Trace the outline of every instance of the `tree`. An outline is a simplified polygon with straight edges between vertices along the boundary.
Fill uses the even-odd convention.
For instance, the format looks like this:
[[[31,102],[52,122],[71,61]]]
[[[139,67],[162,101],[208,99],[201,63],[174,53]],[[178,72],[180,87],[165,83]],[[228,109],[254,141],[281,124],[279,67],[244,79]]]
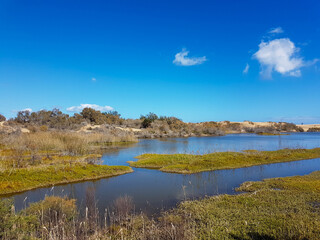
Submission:
[[[107,124],[118,124],[122,122],[124,120],[122,119],[121,118],[121,114],[120,114],[116,111],[111,111],[102,113],[105,117],[105,120]]]
[[[91,108],[84,108],[80,114],[81,114],[83,118],[88,120],[92,123],[97,124],[103,124],[105,121],[105,117],[101,112]]]
[[[6,121],[6,117],[4,115],[0,114],[0,122],[5,121]]]
[[[141,124],[143,128],[146,128],[151,126],[151,123],[158,119],[158,116],[155,114],[151,112],[145,116],[143,115],[141,115],[140,119],[143,120]]]
[[[121,117],[121,113],[120,115],[117,111],[110,111],[106,112],[103,112],[104,115],[109,116],[115,116],[120,118]]]
[[[30,111],[26,110],[24,111],[19,111],[16,118],[15,119],[16,122],[21,123],[26,123],[30,122]]]

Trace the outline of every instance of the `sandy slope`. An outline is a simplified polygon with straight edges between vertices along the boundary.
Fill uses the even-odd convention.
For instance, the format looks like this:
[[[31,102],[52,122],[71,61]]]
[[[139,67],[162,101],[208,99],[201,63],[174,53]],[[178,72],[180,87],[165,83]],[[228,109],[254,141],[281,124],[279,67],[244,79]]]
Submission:
[[[118,129],[126,131],[139,132],[143,131],[141,129],[133,128],[129,128],[115,127]]]
[[[229,122],[232,123],[238,123],[243,127],[266,127],[271,126],[275,123],[273,122],[253,122],[246,121],[242,122]],[[305,132],[308,131],[309,128],[320,128],[320,124],[305,124],[303,125],[297,125],[297,126],[302,128]],[[222,124],[227,124],[227,122],[223,121]]]
[[[98,129],[103,127],[105,125],[93,125],[93,126],[89,124],[89,125],[84,126],[79,130],[77,131],[80,132],[89,132],[94,129]],[[138,132],[142,131],[141,129],[133,128],[128,128],[118,127],[114,127],[117,129],[124,131],[134,132]]]

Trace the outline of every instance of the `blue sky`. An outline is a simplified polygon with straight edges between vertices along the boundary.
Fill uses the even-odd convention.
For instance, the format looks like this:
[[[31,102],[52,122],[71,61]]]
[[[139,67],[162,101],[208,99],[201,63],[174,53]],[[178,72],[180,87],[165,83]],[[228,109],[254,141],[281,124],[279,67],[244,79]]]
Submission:
[[[151,111],[161,115],[173,115],[192,122],[229,120],[234,121],[250,120],[255,121],[282,121],[311,123],[320,122],[320,61],[320,1],[259,1],[253,0],[249,1],[139,1],[119,0],[109,1],[68,1],[64,0],[46,1],[30,1],[4,0],[0,2],[0,113],[8,117],[15,115],[15,111],[30,108],[34,111],[57,107],[68,113],[81,109],[81,104],[95,104],[96,108],[104,110],[109,106],[121,113],[125,118],[136,118]]]

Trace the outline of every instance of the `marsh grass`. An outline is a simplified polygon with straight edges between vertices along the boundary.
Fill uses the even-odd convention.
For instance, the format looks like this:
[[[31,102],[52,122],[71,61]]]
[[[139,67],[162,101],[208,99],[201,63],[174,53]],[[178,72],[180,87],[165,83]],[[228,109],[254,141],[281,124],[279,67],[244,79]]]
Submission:
[[[190,201],[182,203],[178,209],[172,213],[176,216],[185,216],[189,214],[190,217],[189,222],[196,230],[196,238],[199,239],[300,239],[318,239],[320,233],[319,208],[313,206],[310,204],[319,201],[319,193],[309,192],[301,192],[282,190],[265,189],[251,194],[246,193],[234,196],[224,195],[196,201]]]
[[[24,134],[17,134],[1,135],[0,164],[0,195],[6,195],[41,187],[45,187],[60,184],[109,177],[131,172],[133,171],[130,167],[122,166],[108,166],[100,164],[102,155],[97,152],[102,152],[102,146],[113,143],[116,141],[135,140],[130,138],[118,138],[101,133],[84,133],[53,131],[48,131],[44,132],[39,132]]]
[[[284,240],[318,240],[320,235],[320,172],[315,172],[310,175],[270,179],[259,182],[249,182],[242,185],[238,190],[250,192],[237,195],[220,195],[199,200],[187,201],[182,202],[177,208],[162,213],[158,219],[152,219],[141,213],[135,213],[132,198],[128,196],[122,196],[114,201],[114,206],[104,212],[103,220],[99,217],[95,202],[95,194],[93,189],[87,190],[85,214],[82,218],[77,210],[75,200],[57,197],[47,197],[42,201],[33,204],[19,213],[15,213],[11,202],[7,200],[0,201],[0,236],[4,239],[97,239],[119,239],[123,240],[132,239],[167,239],[188,240],[195,239],[258,240],[262,239],[271,240],[277,239]]]
[[[132,134],[126,135],[121,135],[117,136],[108,134],[95,132],[91,133],[65,132],[57,131],[50,131],[46,132],[39,132],[23,134],[16,134],[0,135],[0,165],[2,169],[21,168],[46,164],[55,164],[63,162],[67,159],[71,162],[72,161],[84,160],[86,156],[103,152],[103,149],[107,148],[111,145],[117,144],[122,145],[127,143],[136,141]]]
[[[2,136],[1,141],[2,146],[13,150],[21,148],[30,153],[40,151],[47,151],[45,152],[56,151],[62,153],[66,155],[79,155],[87,153],[94,149],[98,145],[108,144],[112,143],[121,142],[137,142],[136,138],[132,135],[121,135],[117,136],[110,134],[101,133],[95,132],[90,133],[72,132],[52,131],[47,132],[38,132],[26,134],[13,134],[5,136]]]
[[[0,173],[0,195],[6,195],[24,191],[41,187],[46,187],[54,185],[81,181],[98,179],[108,177],[119,175],[127,173],[132,172],[132,168],[125,166],[114,166],[98,165],[82,163],[78,163],[70,165],[63,164],[59,164],[52,166],[41,166],[29,168],[15,169],[7,170]]]
[[[243,183],[240,187],[236,189],[238,191],[253,192],[265,189],[270,189],[293,190],[301,192],[316,192],[320,193],[320,171],[316,171],[308,175],[302,176],[295,176],[291,177],[279,178],[264,179],[263,181],[251,182],[247,182]],[[320,198],[319,201],[320,203]]]
[[[293,161],[316,158],[320,158],[320,148],[316,148],[312,149],[285,149],[273,151],[268,151],[246,150],[242,152],[217,152],[203,155],[183,154],[144,154],[137,157],[138,161],[134,162],[129,160],[130,166],[134,167],[145,168],[158,169],[165,172],[182,173],[184,174],[223,169],[228,169],[246,167],[257,165],[275,163]]]

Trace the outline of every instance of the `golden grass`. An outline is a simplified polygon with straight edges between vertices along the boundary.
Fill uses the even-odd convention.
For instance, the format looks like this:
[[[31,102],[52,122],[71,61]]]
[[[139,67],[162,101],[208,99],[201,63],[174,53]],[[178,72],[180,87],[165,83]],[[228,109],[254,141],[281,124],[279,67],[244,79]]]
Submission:
[[[82,133],[72,132],[51,131],[47,132],[39,132],[23,134],[0,135],[0,166],[2,169],[19,168],[44,164],[48,164],[50,161],[54,164],[59,163],[65,159],[72,161],[76,161],[85,160],[87,155],[95,153],[101,153],[105,149],[116,144],[119,145],[127,144],[132,141],[136,141],[136,139],[131,135],[116,136],[111,134],[99,133]]]

